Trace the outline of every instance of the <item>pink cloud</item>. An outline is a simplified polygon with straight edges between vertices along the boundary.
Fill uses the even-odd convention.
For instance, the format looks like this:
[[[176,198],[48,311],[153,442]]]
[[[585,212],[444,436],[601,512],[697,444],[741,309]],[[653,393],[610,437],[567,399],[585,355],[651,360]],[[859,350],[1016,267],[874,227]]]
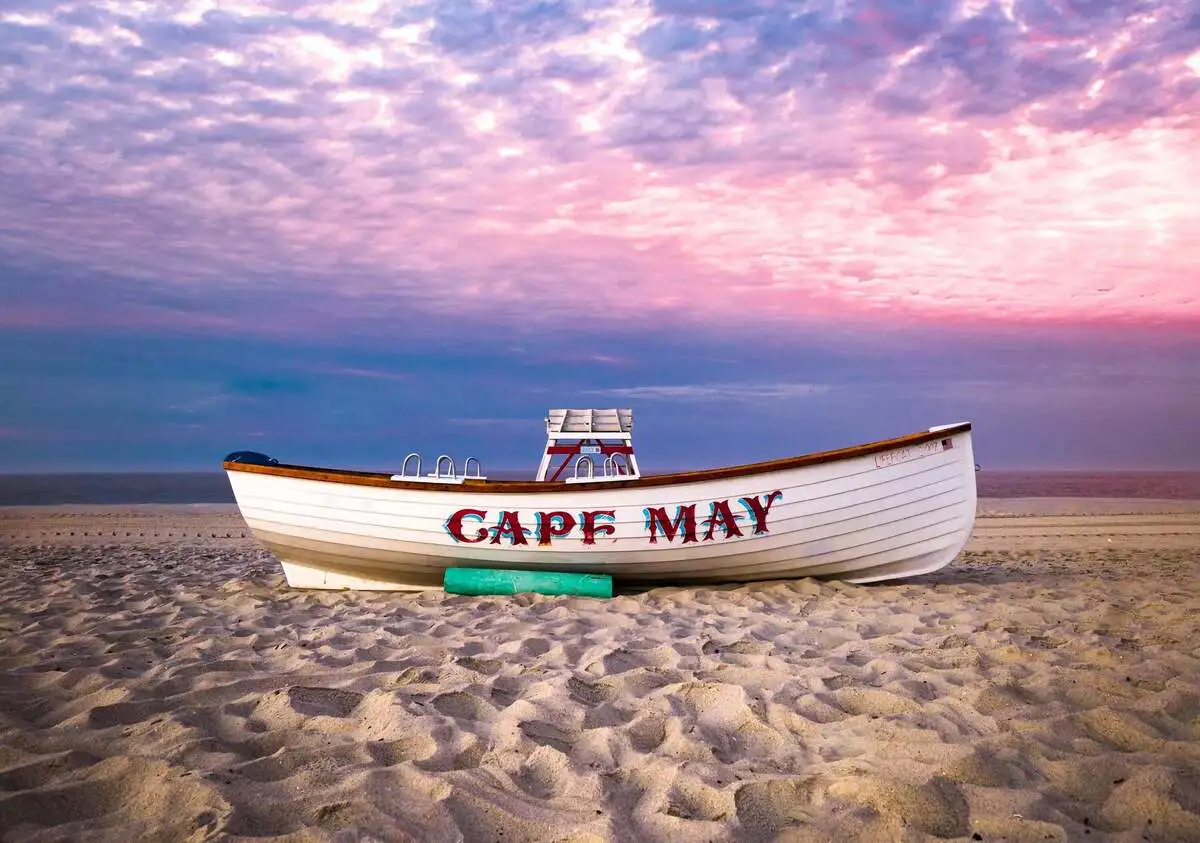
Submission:
[[[307,15],[260,17],[249,7],[196,16],[116,2],[103,11],[80,4],[0,14],[24,63],[0,78],[24,91],[1,110],[0,188],[15,199],[0,206],[0,248],[128,277],[144,287],[252,296],[287,289],[292,299],[323,302],[320,311],[372,314],[386,303],[442,319],[479,316],[522,324],[570,324],[582,311],[616,323],[839,319],[868,322],[1154,322],[1200,320],[1194,267],[1200,265],[1199,40],[1187,40],[1185,3],[1091,5],[1064,16],[1051,4],[860,2],[802,21],[754,2],[614,2],[606,6],[493,4],[465,16],[436,1],[425,18],[398,4],[314,4]],[[134,305],[76,312],[56,306],[10,310],[0,321],[7,326],[94,323],[236,329],[245,318],[174,313]],[[320,315],[291,311],[287,326],[321,324]],[[79,55],[68,60],[46,45],[71,42]],[[363,370],[350,376],[402,377]]]

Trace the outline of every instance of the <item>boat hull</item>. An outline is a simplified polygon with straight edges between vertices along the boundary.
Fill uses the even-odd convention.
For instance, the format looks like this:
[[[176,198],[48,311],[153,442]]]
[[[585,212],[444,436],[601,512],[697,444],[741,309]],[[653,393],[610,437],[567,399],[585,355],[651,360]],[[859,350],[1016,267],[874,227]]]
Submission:
[[[300,588],[386,590],[439,589],[446,567],[460,566],[603,573],[620,583],[689,584],[756,581],[814,576],[866,583],[933,572],[953,561],[969,538],[976,512],[975,466],[969,424],[890,447],[849,449],[844,457],[705,478],[703,472],[680,476],[681,482],[653,483],[654,478],[613,484],[522,484],[475,484],[469,488],[447,484],[390,483],[328,476],[322,472],[225,465],[242,516],[257,539],[280,560],[289,586]]]

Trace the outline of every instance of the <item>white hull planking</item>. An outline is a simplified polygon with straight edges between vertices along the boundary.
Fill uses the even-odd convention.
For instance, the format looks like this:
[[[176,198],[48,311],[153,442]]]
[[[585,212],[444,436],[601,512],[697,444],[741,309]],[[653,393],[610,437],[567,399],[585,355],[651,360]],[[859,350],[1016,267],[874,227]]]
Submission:
[[[386,590],[415,590],[440,587],[444,569],[453,566],[497,567],[604,573],[619,581],[695,583],[732,582],[819,576],[864,583],[934,572],[958,556],[970,536],[976,512],[975,468],[970,429],[950,435],[952,447],[941,450],[911,448],[725,479],[647,487],[604,488],[604,483],[538,493],[464,492],[461,487],[389,488],[230,470],[226,471],[245,522],[259,540],[280,559],[289,585],[298,588]],[[613,510],[612,535],[598,531],[592,544],[584,544],[580,525],[540,547],[536,512],[567,511],[580,523],[584,511]],[[447,528],[447,518],[464,507],[487,511],[486,517],[467,516],[462,525],[463,537],[473,538],[481,528],[496,527],[502,511],[516,512],[529,543],[512,545],[510,535],[475,543],[456,541]],[[688,504],[696,504],[696,541],[681,544],[682,535],[649,543],[647,508],[663,506],[671,517]],[[730,535],[718,523],[710,540],[704,539],[713,501],[728,501],[742,535]],[[775,490],[783,494],[766,509],[765,533],[755,534],[755,510],[738,500],[757,495],[761,502]]]

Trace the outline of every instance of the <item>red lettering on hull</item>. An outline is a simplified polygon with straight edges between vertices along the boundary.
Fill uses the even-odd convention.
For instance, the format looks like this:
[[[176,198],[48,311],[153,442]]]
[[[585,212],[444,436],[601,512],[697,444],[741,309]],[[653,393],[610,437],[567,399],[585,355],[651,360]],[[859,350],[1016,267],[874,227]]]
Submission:
[[[551,545],[553,537],[562,537],[568,535],[575,527],[575,519],[571,513],[563,511],[555,511],[547,513],[537,512],[539,545],[544,546]]]
[[[765,503],[761,502],[758,496],[741,498],[739,502],[749,510],[755,522],[754,534],[761,534],[769,532],[766,523],[767,516],[771,506],[775,500],[782,498],[782,491],[776,490],[764,496],[766,499]]]
[[[511,545],[523,545],[528,544],[524,529],[520,524],[518,511],[504,511],[494,532],[490,544],[500,544],[502,537],[508,537]]]
[[[649,541],[652,545],[658,542],[658,536],[660,531],[666,538],[668,542],[673,542],[676,536],[682,532],[683,538],[681,543],[697,542],[696,529],[695,504],[690,504],[686,506],[680,506],[673,521],[668,518],[665,507],[646,508],[646,528],[649,532]]]
[[[705,521],[707,528],[703,541],[711,541],[714,537],[714,533],[718,526],[723,529],[725,538],[743,535],[736,522],[737,518],[742,517],[734,515],[727,500],[721,500],[711,502],[711,514]]]
[[[477,543],[486,539],[488,534],[487,530],[483,528],[478,528],[473,538],[469,538],[464,534],[463,520],[468,517],[478,518],[481,522],[487,515],[486,510],[472,509],[463,509],[455,512],[448,519],[445,525],[445,529],[456,541],[466,543]]]
[[[648,507],[644,509],[644,531],[650,544],[675,543],[683,544],[742,538],[748,533],[738,521],[753,520],[753,536],[768,533],[767,521],[773,504],[784,496],[779,489],[763,495],[747,496],[736,501],[747,511],[745,515],[735,512],[728,499],[710,501],[707,505],[708,513],[702,522],[703,536],[698,534],[697,504],[678,505],[673,518],[668,515],[667,507]],[[520,511],[501,511],[490,519],[487,510],[466,508],[455,511],[445,522],[445,529],[455,542],[475,544],[490,540],[489,544],[530,545],[529,537],[535,533],[522,526]],[[552,547],[557,540],[572,540],[577,534],[582,545],[595,545],[599,536],[618,537],[615,509],[582,511],[577,516],[563,510],[535,513],[537,547]],[[482,526],[487,520],[494,520],[491,527]]]
[[[610,522],[615,520],[615,512],[611,510],[595,510],[581,512],[582,532],[582,542],[586,545],[595,545],[596,535],[612,535],[617,531],[614,523],[598,523],[597,518],[603,518]]]

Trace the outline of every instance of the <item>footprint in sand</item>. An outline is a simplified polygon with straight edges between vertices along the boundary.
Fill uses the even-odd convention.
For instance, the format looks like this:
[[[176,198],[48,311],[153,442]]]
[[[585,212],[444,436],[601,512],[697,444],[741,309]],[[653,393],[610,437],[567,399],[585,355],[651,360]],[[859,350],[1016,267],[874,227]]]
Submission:
[[[735,801],[732,792],[717,789],[706,784],[694,776],[679,774],[667,795],[666,814],[682,819],[709,822],[719,821],[733,815],[735,808]]]
[[[519,728],[522,734],[533,742],[542,746],[549,746],[564,754],[569,755],[574,743],[579,737],[577,732],[573,732],[562,729],[549,722],[534,720],[520,722]]]
[[[101,759],[97,756],[77,751],[70,751],[44,757],[11,767],[0,772],[0,791],[36,790],[46,786],[55,779],[76,770],[91,766]]]
[[[1103,824],[1113,830],[1153,832],[1148,838],[1155,840],[1170,840],[1179,843],[1200,843],[1200,778],[1194,770],[1173,770],[1158,767],[1139,770],[1127,780],[1120,783],[1103,804],[1100,815]]]
[[[634,721],[627,727],[626,734],[634,750],[641,753],[650,753],[663,744],[667,736],[667,718],[663,715],[651,712],[646,714]]]
[[[915,701],[883,690],[845,687],[837,691],[834,696],[837,706],[847,713],[853,715],[861,715],[884,716],[918,712],[921,708]]]
[[[328,716],[342,718],[348,717],[357,707],[364,697],[361,693],[340,689],[320,687],[293,686],[288,688],[289,704],[296,713],[308,716]]]
[[[489,720],[496,712],[496,708],[481,698],[465,692],[452,692],[437,696],[433,702],[433,706],[438,712],[447,716],[463,720],[478,721]]]
[[[734,796],[734,806],[738,820],[742,827],[756,837],[768,835],[808,817],[810,808],[821,795],[825,786],[824,779],[814,776],[792,779],[772,779],[740,785]]]
[[[419,734],[391,741],[377,741],[367,744],[367,750],[375,762],[383,766],[393,766],[408,761],[422,761],[433,757],[438,749],[436,741],[429,734]]]
[[[563,753],[548,745],[542,745],[533,751],[524,762],[514,779],[516,783],[524,792],[537,799],[550,799],[561,794],[565,789],[570,772],[568,759]]]
[[[586,706],[595,706],[607,701],[616,696],[617,690],[610,685],[602,682],[587,682],[573,677],[568,679],[566,685],[572,699]]]
[[[938,775],[921,785],[874,774],[843,778],[832,783],[827,792],[829,796],[869,807],[879,814],[883,820],[902,821],[922,832],[940,838],[962,837],[968,834],[970,808],[960,786]]]
[[[531,638],[522,643],[519,651],[522,655],[534,657],[539,657],[551,651],[556,646],[544,638]]]
[[[86,831],[111,830],[113,839],[189,839],[199,829],[211,831],[219,827],[231,813],[231,807],[213,786],[197,778],[183,778],[178,769],[172,769],[166,762],[127,756],[112,756],[94,764],[72,768],[65,764],[62,777],[49,777],[46,771],[27,771],[25,775],[41,782],[39,788],[22,790],[0,800],[0,827],[15,839],[34,836],[36,829],[53,827],[57,830],[54,839],[76,839]],[[82,762],[82,757],[74,756],[75,762]]]

